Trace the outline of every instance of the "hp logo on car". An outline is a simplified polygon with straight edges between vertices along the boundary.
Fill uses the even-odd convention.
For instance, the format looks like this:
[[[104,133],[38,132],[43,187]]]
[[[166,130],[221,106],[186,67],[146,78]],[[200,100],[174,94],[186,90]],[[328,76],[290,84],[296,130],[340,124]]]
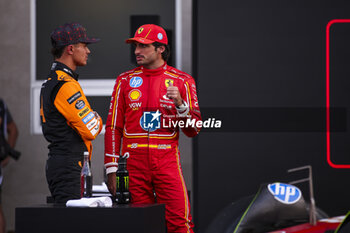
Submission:
[[[268,185],[268,189],[275,199],[285,204],[292,204],[297,202],[301,197],[301,191],[296,187],[292,185],[281,183],[274,183]]]

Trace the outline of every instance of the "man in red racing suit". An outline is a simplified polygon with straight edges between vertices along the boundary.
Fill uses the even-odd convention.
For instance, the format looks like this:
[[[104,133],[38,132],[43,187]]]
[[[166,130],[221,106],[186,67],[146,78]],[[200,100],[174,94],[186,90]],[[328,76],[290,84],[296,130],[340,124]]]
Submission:
[[[193,232],[191,218],[189,201],[180,163],[180,156],[178,147],[179,127],[188,137],[195,137],[199,132],[196,122],[201,120],[194,79],[185,73],[167,65],[163,50],[167,49],[167,38],[164,29],[155,25],[143,25],[136,32],[134,38],[127,39],[126,43],[134,43],[137,62],[141,66],[121,74],[117,79],[111,99],[110,107],[106,125],[105,142],[105,165],[108,176],[108,187],[113,196],[116,190],[115,175],[117,169],[119,156],[129,151],[130,156],[127,163],[127,168],[129,172],[131,199],[132,203],[155,203],[155,192],[157,203],[166,203],[166,218],[168,233],[175,232]]]

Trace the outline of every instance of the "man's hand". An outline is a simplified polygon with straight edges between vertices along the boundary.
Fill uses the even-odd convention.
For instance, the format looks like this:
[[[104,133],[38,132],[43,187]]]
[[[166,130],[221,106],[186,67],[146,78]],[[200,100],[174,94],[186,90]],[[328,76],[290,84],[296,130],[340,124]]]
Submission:
[[[169,86],[167,88],[167,92],[166,96],[174,101],[175,106],[178,107],[183,103],[182,98],[180,94],[179,90],[177,86],[173,86],[172,82],[169,82]]]
[[[116,172],[112,172],[112,173],[107,174],[107,186],[109,191],[112,195],[113,196],[117,195],[116,194]]]

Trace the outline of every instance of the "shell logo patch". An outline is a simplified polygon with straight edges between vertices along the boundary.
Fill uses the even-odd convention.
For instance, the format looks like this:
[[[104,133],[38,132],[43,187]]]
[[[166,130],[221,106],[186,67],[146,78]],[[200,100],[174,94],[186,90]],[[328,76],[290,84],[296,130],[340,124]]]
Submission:
[[[170,79],[166,79],[165,82],[165,86],[168,87],[169,87],[171,82],[172,86],[174,84],[174,80]]]
[[[144,29],[145,28],[141,27],[138,29],[138,34],[141,34]]]
[[[129,97],[131,101],[138,101],[140,99],[141,95],[142,95],[140,91],[136,89],[132,90],[129,92]]]

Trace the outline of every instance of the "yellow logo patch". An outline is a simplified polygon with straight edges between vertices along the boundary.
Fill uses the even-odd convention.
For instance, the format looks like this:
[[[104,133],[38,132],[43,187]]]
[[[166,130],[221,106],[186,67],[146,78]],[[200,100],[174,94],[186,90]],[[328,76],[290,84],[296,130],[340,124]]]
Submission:
[[[139,100],[141,96],[141,92],[139,90],[135,89],[129,92],[129,97],[131,101],[137,101]]]
[[[78,113],[78,116],[81,118],[88,113],[90,109],[88,108],[90,107],[85,107],[83,110]]]
[[[165,82],[165,86],[168,87],[169,87],[171,82],[172,86],[174,84],[174,80],[170,79],[166,79]]]
[[[138,29],[138,34],[141,34],[144,29],[145,28],[141,27]]]

